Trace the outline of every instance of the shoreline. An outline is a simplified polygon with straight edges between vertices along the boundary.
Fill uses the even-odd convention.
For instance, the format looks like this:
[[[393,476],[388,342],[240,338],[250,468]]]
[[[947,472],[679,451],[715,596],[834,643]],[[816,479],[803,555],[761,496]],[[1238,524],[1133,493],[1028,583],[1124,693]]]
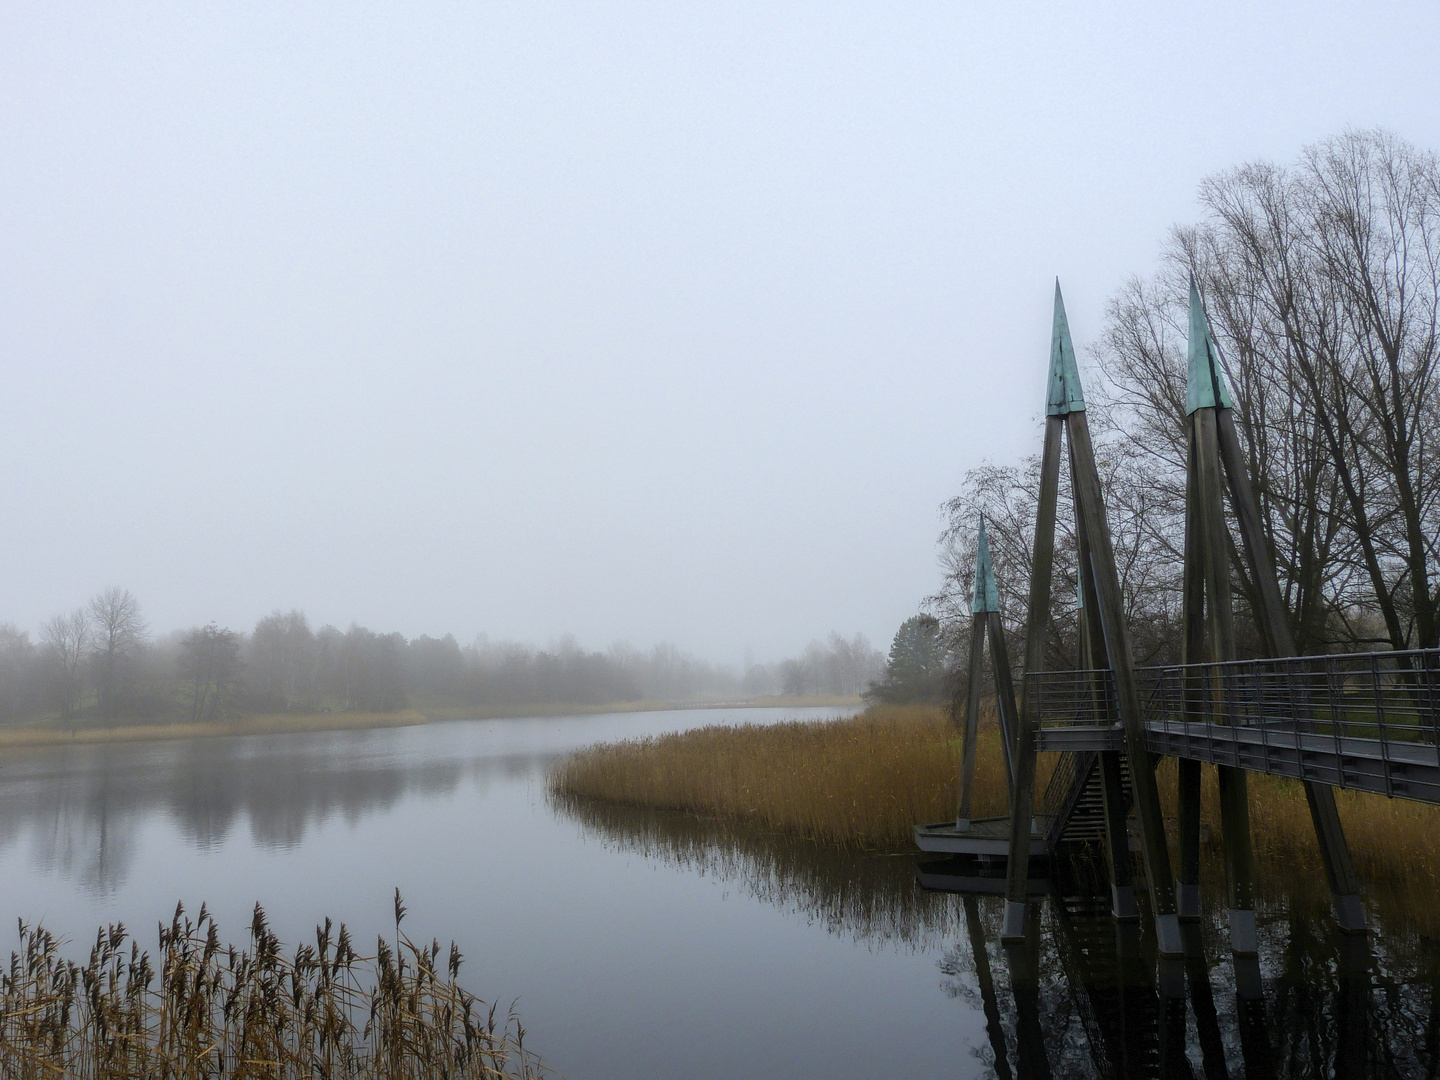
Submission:
[[[609,715],[632,712],[685,711],[754,708],[804,708],[834,706],[863,707],[858,698],[816,695],[800,697],[764,697],[739,701],[644,701],[595,704],[554,703],[500,707],[443,705],[409,708],[390,713],[347,713],[343,712],[262,714],[210,722],[147,722],[99,727],[62,727],[58,721],[38,726],[0,728],[0,750],[150,741],[399,728],[471,720],[490,720]]]
[[[810,841],[853,852],[916,855],[914,825],[953,817],[959,767],[957,730],[944,709],[937,706],[876,706],[854,718],[810,725],[778,725],[760,729],[718,728],[591,746],[550,765],[547,783],[552,796],[656,811],[676,811],[724,823],[742,823],[779,836]],[[1440,805],[1340,789],[1336,802],[1364,895],[1392,894],[1394,910],[1430,935],[1440,934],[1440,855],[1432,841],[1440,829]],[[1286,877],[1304,878],[1326,897],[1323,866],[1303,786],[1296,780],[1249,771],[1247,786],[1257,883],[1267,886]],[[1004,816],[1008,807],[999,730],[990,711],[978,732],[973,817]],[[1217,771],[1202,771],[1202,855],[1223,875]],[[1177,770],[1169,758],[1156,771],[1170,852],[1178,851]],[[1048,753],[1037,759],[1037,790],[1043,791],[1058,754]]]

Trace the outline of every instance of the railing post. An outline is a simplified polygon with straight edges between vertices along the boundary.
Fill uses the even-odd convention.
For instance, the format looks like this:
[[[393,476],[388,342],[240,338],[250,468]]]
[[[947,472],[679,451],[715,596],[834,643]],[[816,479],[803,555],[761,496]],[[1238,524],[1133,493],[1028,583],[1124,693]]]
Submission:
[[[1440,711],[1437,711],[1436,694],[1436,678],[1440,671],[1440,655],[1433,651],[1426,651],[1422,664],[1426,684],[1428,707],[1432,728],[1432,734],[1437,757],[1437,767],[1440,767]]]
[[[1276,666],[1284,672],[1287,704],[1289,708],[1289,722],[1293,735],[1296,759],[1297,775],[1303,781],[1307,782],[1311,780],[1306,774],[1303,727],[1296,702],[1295,685],[1297,670],[1294,658],[1288,658]]]
[[[1340,707],[1340,693],[1343,688],[1343,681],[1337,685],[1335,677],[1335,662],[1333,658],[1326,661],[1327,696],[1330,703],[1332,726],[1332,739],[1334,748],[1335,766],[1339,787],[1346,787],[1341,730],[1342,723]]]
[[[1376,708],[1377,723],[1381,750],[1381,759],[1387,797],[1393,798],[1394,796],[1384,703],[1378,659],[1378,654],[1372,653],[1370,664]]]
[[[1258,725],[1261,738],[1262,758],[1266,773],[1271,772],[1272,766],[1269,738],[1269,726],[1266,722],[1264,709],[1266,673],[1256,666],[1252,666],[1259,721]],[[1274,673],[1273,668],[1268,677],[1274,679]]]

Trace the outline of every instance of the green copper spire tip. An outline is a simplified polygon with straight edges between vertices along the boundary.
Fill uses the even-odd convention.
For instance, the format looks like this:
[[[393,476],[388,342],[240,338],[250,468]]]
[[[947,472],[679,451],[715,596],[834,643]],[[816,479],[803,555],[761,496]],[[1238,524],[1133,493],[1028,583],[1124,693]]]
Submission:
[[[1073,344],[1069,330],[1058,279],[1055,288],[1053,328],[1046,416],[1063,416],[1073,412],[1084,411],[1086,407],[1081,388]]]
[[[972,615],[984,612],[1000,612],[997,588],[989,549],[983,514],[980,519],[977,542],[976,565],[973,596],[971,608]]]
[[[1225,378],[1218,360],[1218,353],[1198,290],[1193,271],[1190,278],[1189,335],[1187,366],[1187,416],[1201,408],[1216,407],[1230,408],[1232,404]]]

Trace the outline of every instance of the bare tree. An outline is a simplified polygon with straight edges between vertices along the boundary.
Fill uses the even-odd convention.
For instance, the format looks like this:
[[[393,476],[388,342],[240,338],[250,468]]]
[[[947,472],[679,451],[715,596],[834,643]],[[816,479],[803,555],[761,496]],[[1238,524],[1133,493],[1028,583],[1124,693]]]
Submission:
[[[1180,540],[1183,536],[1183,492],[1157,479],[1157,469],[1122,433],[1099,423],[1095,424],[1097,460],[1136,658],[1143,664],[1175,660],[1180,601]],[[1035,456],[1020,467],[984,463],[966,473],[961,493],[945,505],[947,524],[939,540],[945,577],[941,590],[926,601],[926,609],[940,619],[952,655],[968,656],[976,535],[979,519],[984,514],[1010,656],[1019,657],[1026,620],[1040,460]],[[1078,666],[1075,608],[1078,592],[1074,514],[1064,509],[1058,516],[1054,560],[1054,598],[1048,614],[1047,664],[1060,669]],[[1069,476],[1062,471],[1059,498],[1062,509],[1071,505]]]
[[[52,695],[64,719],[72,718],[78,710],[84,689],[83,666],[91,641],[91,631],[87,611],[78,608],[68,614],[55,615],[44,624],[41,633],[41,640],[50,666]]]
[[[316,694],[316,642],[304,614],[295,609],[285,615],[278,611],[258,621],[248,644],[248,681],[254,702],[264,708],[292,709],[314,707]]]
[[[179,660],[179,674],[190,690],[192,720],[197,722],[221,719],[238,683],[240,668],[240,638],[236,633],[212,623],[186,635],[182,642]]]
[[[0,624],[0,722],[12,721],[35,709],[40,703],[42,687],[38,678],[37,649],[31,642],[28,634],[9,624]]]
[[[1133,281],[1111,302],[1098,355],[1107,380],[1107,430],[1148,459],[1154,486],[1175,492],[1183,478],[1184,303],[1190,273],[1200,280],[1213,329],[1224,345],[1251,477],[1261,501],[1298,642],[1308,650],[1380,640],[1396,648],[1440,645],[1440,550],[1440,455],[1432,435],[1440,416],[1440,160],[1383,131],[1350,131],[1308,148],[1290,169],[1259,162],[1218,174],[1201,185],[1203,220],[1173,233],[1158,275],[1150,282]],[[1241,602],[1253,593],[1235,549],[1232,558]]]
[[[92,644],[97,672],[100,714],[107,718],[113,717],[122,696],[127,664],[145,641],[147,627],[140,613],[138,601],[129,591],[118,586],[112,586],[98,594],[90,601],[89,612],[92,629]]]

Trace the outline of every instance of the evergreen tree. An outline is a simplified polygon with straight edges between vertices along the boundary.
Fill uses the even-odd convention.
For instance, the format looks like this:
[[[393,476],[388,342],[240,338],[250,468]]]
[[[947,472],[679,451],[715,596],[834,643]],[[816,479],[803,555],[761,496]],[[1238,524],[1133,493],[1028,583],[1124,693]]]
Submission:
[[[891,646],[884,676],[871,686],[866,696],[877,701],[900,703],[944,700],[948,659],[948,651],[945,646],[938,620],[930,615],[920,614],[907,619],[897,631]]]

